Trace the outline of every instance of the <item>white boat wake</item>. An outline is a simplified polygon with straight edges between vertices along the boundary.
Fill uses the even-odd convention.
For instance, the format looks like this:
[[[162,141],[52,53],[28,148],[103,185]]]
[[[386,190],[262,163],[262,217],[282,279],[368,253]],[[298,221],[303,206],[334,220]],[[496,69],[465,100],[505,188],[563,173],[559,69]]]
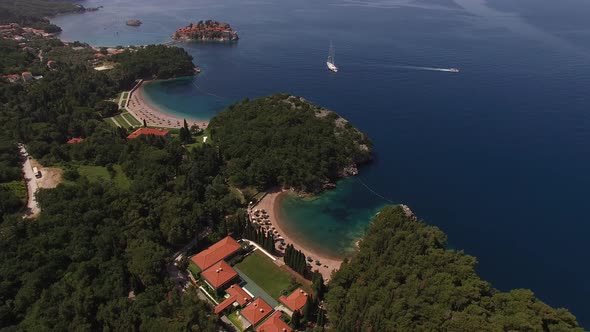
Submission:
[[[428,67],[416,66],[398,65],[394,65],[393,68],[408,69],[418,70],[431,71],[447,72],[451,72],[455,73],[460,71],[456,68],[444,68]]]

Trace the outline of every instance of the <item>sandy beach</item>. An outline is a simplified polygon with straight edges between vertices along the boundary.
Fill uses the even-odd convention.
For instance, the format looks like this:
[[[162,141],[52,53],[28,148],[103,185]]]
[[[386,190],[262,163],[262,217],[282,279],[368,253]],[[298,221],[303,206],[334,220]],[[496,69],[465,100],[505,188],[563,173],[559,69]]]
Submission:
[[[183,126],[183,122],[185,118],[164,112],[156,106],[146,101],[142,94],[144,84],[149,83],[149,81],[144,81],[130,94],[127,106],[127,110],[131,113],[141,122],[145,121],[148,126],[168,128],[179,128]],[[186,118],[189,127],[195,124],[203,129],[207,127],[209,121],[205,121]]]
[[[252,211],[259,210],[264,210],[268,213],[271,224],[277,230],[279,235],[284,239],[286,244],[293,244],[295,248],[302,251],[307,257],[313,257],[312,268],[313,271],[318,270],[323,276],[325,280],[329,280],[333,270],[338,270],[343,260],[332,257],[329,257],[324,254],[319,253],[303,245],[300,240],[298,243],[293,236],[289,236],[281,222],[280,217],[280,197],[287,194],[287,191],[276,190],[270,192],[256,205],[252,207]],[[321,266],[315,265],[316,260],[320,260]]]

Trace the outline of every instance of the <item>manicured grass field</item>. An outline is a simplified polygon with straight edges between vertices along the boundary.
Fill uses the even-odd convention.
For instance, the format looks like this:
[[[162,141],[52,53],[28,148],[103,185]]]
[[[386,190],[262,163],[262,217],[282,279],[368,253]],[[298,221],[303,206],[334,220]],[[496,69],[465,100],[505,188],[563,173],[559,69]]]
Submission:
[[[122,116],[130,123],[135,126],[140,126],[143,124],[139,121],[133,116],[129,113],[123,113]]]
[[[112,117],[108,117],[110,118],[104,118],[103,121],[104,121],[110,125],[115,126],[113,127],[118,127],[118,126],[114,121]]]
[[[245,330],[244,329],[238,317],[237,316],[237,311],[235,311],[228,315],[227,314],[228,319],[241,331]]]
[[[98,166],[81,165],[77,167],[77,169],[81,176],[88,178],[90,182],[101,181],[108,181],[113,180],[115,186],[116,184],[119,188],[126,189],[130,188],[131,182],[124,173],[120,165],[114,165],[115,175],[113,179],[112,179],[106,167]]]
[[[201,271],[198,266],[197,266],[191,261],[188,266],[188,270],[193,273],[193,274],[196,279],[198,275]]]
[[[276,265],[265,255],[259,251],[255,251],[236,266],[266,292],[275,299],[278,299],[282,291],[288,289],[290,284],[291,276],[288,272],[282,270]]]
[[[113,117],[122,127],[126,128],[130,127],[130,124],[123,118],[122,114],[120,114]]]

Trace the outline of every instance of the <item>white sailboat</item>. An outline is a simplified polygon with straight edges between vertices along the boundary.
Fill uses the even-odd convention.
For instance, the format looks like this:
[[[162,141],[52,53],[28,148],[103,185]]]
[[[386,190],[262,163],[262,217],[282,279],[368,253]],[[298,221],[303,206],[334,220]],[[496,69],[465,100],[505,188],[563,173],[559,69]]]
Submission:
[[[331,42],[330,44],[329,53],[326,64],[327,64],[327,68],[333,72],[338,72],[338,68],[335,64],[334,59],[335,54],[335,50]]]

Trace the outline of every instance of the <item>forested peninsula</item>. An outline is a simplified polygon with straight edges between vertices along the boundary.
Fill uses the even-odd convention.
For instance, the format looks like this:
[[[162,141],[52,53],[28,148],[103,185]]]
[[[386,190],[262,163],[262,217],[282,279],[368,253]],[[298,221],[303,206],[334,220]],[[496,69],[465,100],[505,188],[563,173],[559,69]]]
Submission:
[[[66,13],[81,13],[87,10],[84,6],[63,1],[33,0],[0,0],[0,24],[14,23],[33,28],[43,30],[48,33],[53,33],[60,32],[61,28],[49,22],[48,17]]]
[[[233,105],[213,118],[209,126],[227,164],[227,173],[229,182],[239,187],[255,186],[261,190],[276,186],[290,187],[302,192],[315,193],[334,186],[334,182],[342,177],[358,174],[357,166],[369,162],[372,158],[372,144],[368,137],[334,112],[313,104],[303,98],[284,94],[279,94],[254,100],[245,100]]]

